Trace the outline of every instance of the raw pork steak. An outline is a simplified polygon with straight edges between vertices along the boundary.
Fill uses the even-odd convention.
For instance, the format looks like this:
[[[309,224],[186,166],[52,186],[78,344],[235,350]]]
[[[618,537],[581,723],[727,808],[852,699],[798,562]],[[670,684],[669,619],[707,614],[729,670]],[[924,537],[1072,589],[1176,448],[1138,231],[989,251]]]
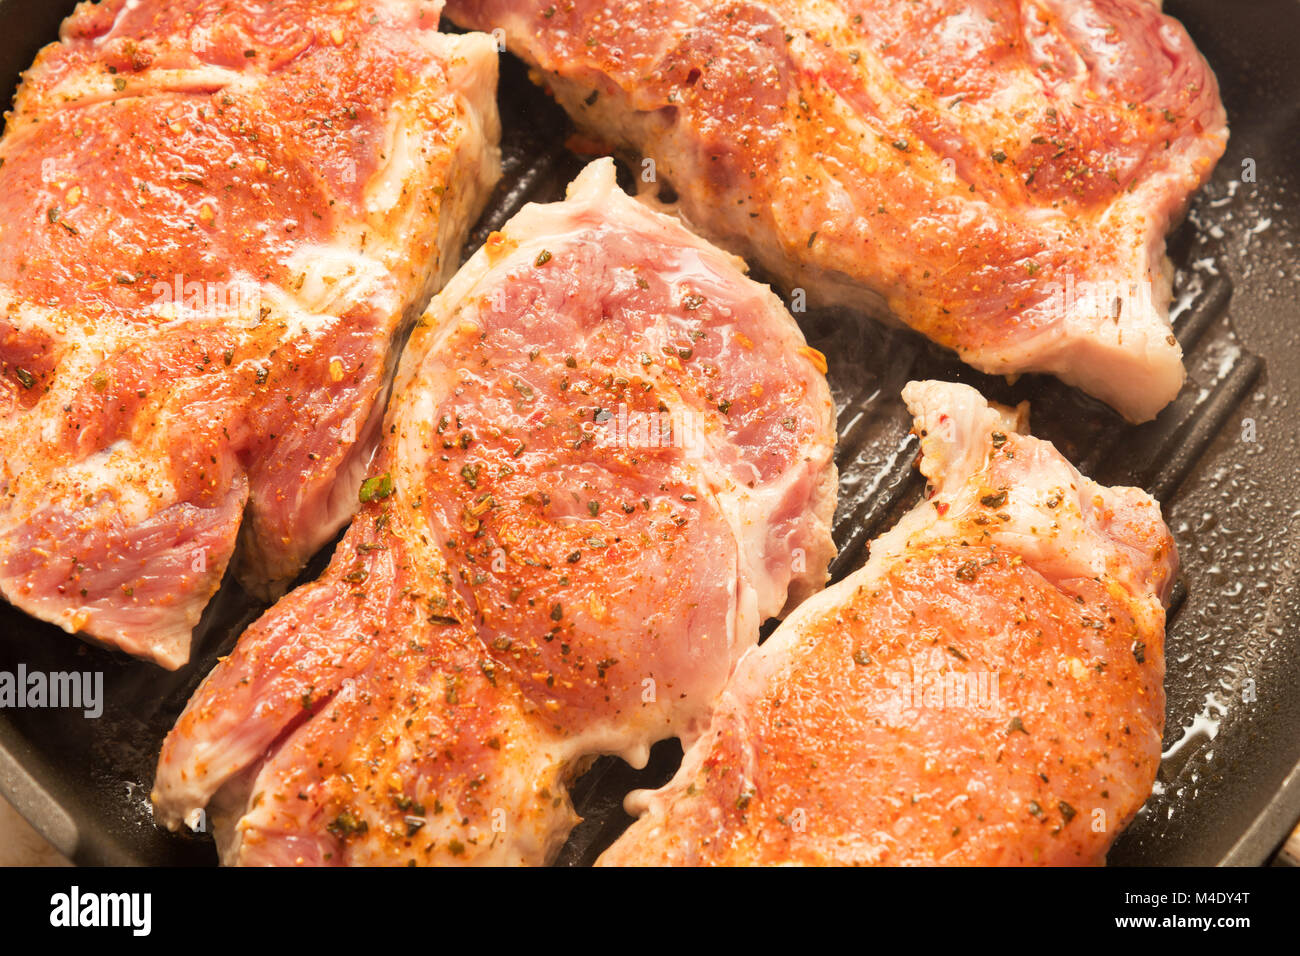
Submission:
[[[22,610],[171,669],[187,661],[192,630],[241,539],[241,577],[255,593],[274,596],[351,515],[363,466],[372,451],[401,332],[455,267],[465,232],[498,175],[495,52],[489,37],[438,34],[439,4],[388,0],[371,3],[108,0],[80,6],[27,73],[0,146],[0,592]]]
[[[1177,394],[1183,378],[1180,350],[1168,327],[1169,278],[1163,236],[1223,152],[1228,131],[1214,76],[1182,27],[1148,0],[524,0],[448,0],[448,17],[465,26],[503,32],[513,50],[537,69],[576,122],[598,140],[652,158],[695,226],[814,300],[888,312],[988,373],[1051,372],[1103,399],[1135,422],[1151,418]]]
[[[377,461],[360,494],[365,502],[322,579],[291,593],[252,626],[196,693],[163,747],[153,795],[159,819],[174,827],[208,807],[226,863],[542,863],[558,849],[575,820],[565,787],[594,754],[615,753],[642,765],[654,740],[698,734],[738,657],[756,642],[760,622],[823,585],[832,548],[828,527],[835,501],[834,420],[824,364],[771,291],[743,276],[739,262],[620,192],[609,159],[585,169],[561,204],[526,207],[484,246],[434,300],[403,355]]]
[[[860,863],[865,864],[1096,864],[1148,796],[1158,767],[1164,714],[1164,607],[1177,569],[1176,549],[1155,501],[1135,488],[1105,488],[1083,477],[1048,443],[1029,437],[1015,415],[989,406],[970,387],[915,381],[903,391],[921,437],[922,467],[934,493],[873,544],[868,565],[799,607],[766,642],[741,660],[707,732],[686,754],[679,774],[661,791],[628,799],[643,815],[602,857],[602,864]]]

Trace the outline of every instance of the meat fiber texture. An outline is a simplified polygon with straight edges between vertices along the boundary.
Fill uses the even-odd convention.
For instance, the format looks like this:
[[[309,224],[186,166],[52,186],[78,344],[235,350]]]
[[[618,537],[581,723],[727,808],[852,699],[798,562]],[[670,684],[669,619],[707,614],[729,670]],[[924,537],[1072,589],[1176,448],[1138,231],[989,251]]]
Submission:
[[[872,545],[866,566],[799,607],[766,642],[741,659],[706,732],[687,750],[679,773],[661,791],[633,793],[627,805],[639,818],[599,860],[603,864],[1087,865],[1104,863],[1107,849],[1149,796],[1162,752],[1165,605],[1177,571],[1176,548],[1155,501],[1139,489],[1103,487],[1080,475],[1051,445],[1026,433],[1025,411],[991,407],[969,386],[913,381],[903,392],[921,439],[921,463],[932,494]]]
[[[766,270],[788,290],[803,289],[809,302],[865,308],[923,333],[978,369],[994,374],[1051,373],[1111,404],[1133,422],[1148,420],[1176,396],[1184,379],[1181,350],[1168,325],[1171,276],[1163,237],[1222,155],[1228,134],[1214,75],[1181,25],[1149,0],[654,0],[448,0],[448,17],[466,27],[501,32],[588,135],[635,156],[643,179],[670,183],[687,218],[705,234]]]
[[[457,264],[463,238],[499,175],[495,48],[488,36],[438,34],[440,4],[389,0],[374,3],[108,0],[80,6],[26,74],[0,146],[0,591],[17,607],[72,632],[173,669],[187,661],[193,628],[239,547],[236,571],[250,592],[274,597],[356,509],[356,488],[373,449],[401,336]]]
[[[833,550],[829,529],[836,496],[834,412],[821,354],[811,349],[776,295],[744,275],[742,263],[621,192],[610,159],[587,166],[560,204],[528,205],[487,241],[429,306],[404,353],[384,426],[384,441],[360,495],[365,501],[322,578],[290,593],[249,629],[196,693],[163,745],[153,795],[157,817],[171,827],[211,819],[224,863],[325,864],[543,863],[552,858],[576,821],[565,787],[598,754],[617,754],[640,767],[657,739],[699,734],[738,657],[757,643],[759,624],[824,586]]]

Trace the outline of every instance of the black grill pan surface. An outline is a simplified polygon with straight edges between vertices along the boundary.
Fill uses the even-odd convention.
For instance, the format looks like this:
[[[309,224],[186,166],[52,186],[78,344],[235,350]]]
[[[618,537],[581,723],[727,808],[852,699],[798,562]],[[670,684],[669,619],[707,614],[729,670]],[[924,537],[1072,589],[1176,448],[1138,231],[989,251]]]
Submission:
[[[1051,379],[1029,375],[1013,385],[974,372],[911,332],[884,329],[859,314],[834,309],[797,315],[811,343],[829,357],[829,376],[839,415],[840,501],[835,520],[835,580],[863,564],[868,543],[919,499],[924,482],[911,467],[917,451],[898,392],[910,378],[933,377],[968,382],[998,401],[1030,400],[1033,432],[1053,441],[1081,470],[1105,483],[1140,485],[1161,499],[1183,563],[1169,620],[1165,752],[1154,794],[1109,855],[1114,865],[1255,865],[1267,862],[1300,816],[1300,634],[1300,428],[1300,305],[1295,253],[1300,236],[1300,79],[1293,66],[1300,38],[1300,4],[1292,0],[1222,3],[1212,0],[1169,0],[1165,9],[1185,23],[1218,76],[1232,131],[1227,153],[1169,242],[1176,275],[1174,322],[1190,375],[1180,397],[1153,422],[1134,428],[1100,404]],[[217,859],[207,836],[169,833],[153,823],[147,796],[160,743],[198,682],[261,609],[229,579],[202,619],[191,664],[175,673],[84,645],[0,602],[0,670],[96,670],[105,673],[105,713],[93,721],[74,711],[0,710],[0,791],[63,852],[80,864],[211,864]],[[466,255],[526,201],[555,201],[585,160],[566,149],[567,120],[511,56],[503,56],[499,97],[504,128],[505,177],[466,248]],[[665,782],[681,759],[680,745],[668,740],[654,748],[648,768],[636,772],[615,758],[602,758],[574,786],[574,802],[583,819],[560,854],[561,865],[588,865],[630,822],[620,803],[628,790]],[[0,0],[0,94],[7,98],[38,49],[53,38],[73,3]],[[318,575],[329,556],[322,553],[301,577]]]

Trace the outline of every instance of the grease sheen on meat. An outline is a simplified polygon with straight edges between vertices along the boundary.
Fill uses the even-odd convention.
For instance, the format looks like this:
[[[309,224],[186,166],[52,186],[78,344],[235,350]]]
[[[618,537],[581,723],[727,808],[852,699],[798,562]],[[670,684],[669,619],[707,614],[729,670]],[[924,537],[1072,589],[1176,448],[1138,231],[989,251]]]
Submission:
[[[495,53],[490,37],[438,34],[439,4],[388,0],[372,3],[109,0],[80,6],[26,74],[0,146],[0,591],[23,611],[173,669],[187,660],[192,630],[241,540],[239,575],[254,593],[273,596],[350,517],[364,460],[372,453],[395,358],[393,342],[455,268],[463,237],[498,175]]]
[[[835,499],[834,416],[823,365],[771,290],[743,276],[741,263],[620,192],[609,159],[588,166],[562,203],[527,206],[485,244],[434,300],[403,355],[367,497],[322,579],[290,593],[248,630],[195,694],[163,747],[153,795],[159,817],[173,827],[207,807],[227,863],[542,863],[555,853],[575,821],[565,785],[597,753],[616,753],[642,765],[654,740],[698,734],[737,658],[756,642],[760,622],[822,586],[833,549],[828,530]]]
[[[644,815],[601,857],[602,864],[1097,864],[1148,796],[1159,764],[1164,713],[1164,608],[1177,570],[1177,554],[1156,502],[1136,488],[1105,488],[1082,476],[1048,443],[1029,436],[1014,413],[991,407],[971,388],[939,382],[913,382],[903,391],[921,437],[922,467],[934,493],[873,544],[867,566],[800,606],[764,644],[743,657],[718,706],[710,729],[686,752],[680,772],[663,790],[629,797],[629,805]]]
[[[1170,278],[1163,236],[1223,152],[1228,131],[1214,76],[1180,24],[1146,0],[448,0],[448,17],[465,26],[504,32],[512,49],[534,66],[580,126],[594,137],[653,159],[695,226],[817,302],[863,307],[894,316],[988,373],[1051,372],[1103,399],[1133,421],[1150,419],[1177,394],[1183,379],[1181,351],[1167,324]]]

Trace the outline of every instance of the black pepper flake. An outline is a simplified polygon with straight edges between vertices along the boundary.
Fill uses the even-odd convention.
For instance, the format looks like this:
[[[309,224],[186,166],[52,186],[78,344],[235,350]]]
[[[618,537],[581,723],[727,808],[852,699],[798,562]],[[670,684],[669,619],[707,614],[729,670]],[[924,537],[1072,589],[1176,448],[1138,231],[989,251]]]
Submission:
[[[1135,641],[1132,650],[1133,655],[1137,663],[1141,664],[1145,663],[1145,643],[1142,641]]]
[[[1004,489],[998,492],[982,496],[980,500],[981,504],[990,508],[997,508],[1002,506],[1006,501],[1008,496],[1007,491]]]

